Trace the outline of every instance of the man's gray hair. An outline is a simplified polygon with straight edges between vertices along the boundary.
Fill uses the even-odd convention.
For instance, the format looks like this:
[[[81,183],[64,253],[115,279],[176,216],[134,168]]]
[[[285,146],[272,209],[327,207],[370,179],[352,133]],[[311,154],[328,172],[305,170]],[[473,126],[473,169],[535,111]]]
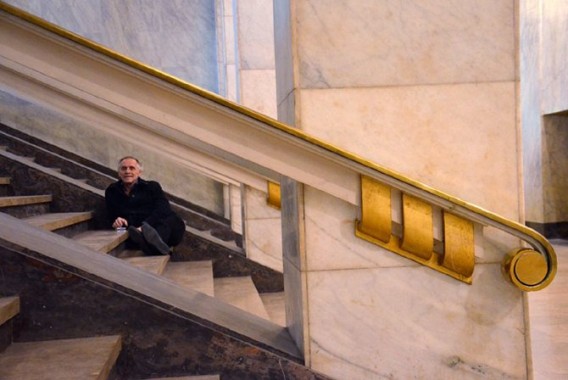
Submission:
[[[133,156],[124,156],[118,160],[118,165],[117,170],[119,171],[123,161],[127,159],[131,159],[135,160],[138,166],[139,170],[143,171],[143,167],[141,161],[137,158]]]

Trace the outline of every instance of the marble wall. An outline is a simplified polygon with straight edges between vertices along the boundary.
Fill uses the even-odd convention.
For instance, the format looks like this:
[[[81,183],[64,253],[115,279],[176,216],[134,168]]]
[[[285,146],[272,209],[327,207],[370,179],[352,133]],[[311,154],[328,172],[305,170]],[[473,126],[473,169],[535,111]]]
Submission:
[[[541,69],[542,79],[541,77],[542,111],[543,114],[548,114],[562,112],[568,110],[568,47],[564,37],[568,28],[568,3],[561,0],[545,1],[547,0],[540,0],[542,33],[541,40],[542,64]]]
[[[9,0],[5,2],[13,5],[129,57],[214,92],[218,92],[217,39],[215,24],[215,0],[193,0],[189,2],[181,0],[156,1],[148,0],[56,0],[47,2],[40,0]]]
[[[518,2],[514,0],[459,2],[432,0],[413,2],[347,0],[330,3],[317,1],[279,1],[275,13],[279,118],[338,147],[455,196],[512,219],[522,221],[518,108]],[[523,295],[502,278],[500,260],[515,240],[490,230],[476,247],[476,267],[472,286],[466,285],[354,237],[354,223],[359,211],[353,206],[306,186],[295,201],[303,204],[298,215],[286,215],[287,220],[297,217],[301,231],[285,231],[284,246],[286,284],[292,283],[295,300],[288,305],[288,318],[297,343],[303,347],[308,362],[313,368],[335,378],[367,379],[372,378],[527,378]],[[297,325],[303,327],[303,334],[294,332]]]
[[[543,159],[542,154],[543,137],[540,112],[541,96],[539,89],[540,84],[540,55],[533,53],[539,50],[541,34],[541,11],[540,0],[521,0],[520,5],[520,41],[520,71],[522,79],[520,86],[521,118],[523,149],[523,169],[526,174],[524,178],[526,221],[542,222],[546,220],[544,214],[544,204],[542,168]]]
[[[333,7],[323,1],[297,2],[293,18],[297,52],[296,125],[330,143],[439,189],[509,217],[519,218],[517,189],[519,188],[517,146],[516,61],[516,9],[514,0],[462,2],[458,3],[435,0],[411,2],[349,0],[335,3]]]
[[[566,63],[568,56],[568,51],[564,37],[568,22],[568,3],[560,1],[522,0],[520,4],[521,18],[521,44],[520,69],[522,79],[520,89],[522,109],[523,154],[526,220],[553,236],[566,236],[565,226],[568,221],[568,209],[565,195],[568,191],[567,173],[568,167],[568,155],[565,148],[567,119],[565,114],[568,109],[568,67]]]

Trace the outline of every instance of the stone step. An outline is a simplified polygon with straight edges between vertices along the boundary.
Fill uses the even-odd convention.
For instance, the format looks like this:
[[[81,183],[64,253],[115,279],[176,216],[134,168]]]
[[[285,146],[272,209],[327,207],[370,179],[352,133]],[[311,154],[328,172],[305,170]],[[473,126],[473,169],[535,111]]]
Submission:
[[[73,239],[79,243],[93,250],[104,253],[107,253],[111,251],[123,242],[128,238],[128,232],[117,232],[113,230],[94,230],[92,231],[86,231],[74,236]]]
[[[0,207],[9,207],[20,206],[31,205],[35,204],[48,203],[52,201],[52,195],[29,195],[27,196],[10,196],[0,197]]]
[[[90,220],[93,216],[93,212],[71,212],[67,213],[51,213],[43,214],[25,218],[23,220],[37,227],[52,231],[66,227],[86,221]]]
[[[0,196],[6,196],[10,195],[10,189],[9,185],[11,184],[11,178],[9,177],[1,177],[0,175]]]
[[[4,297],[0,298],[0,325],[4,324],[7,321],[14,317],[19,313],[20,309],[20,299],[16,295],[11,297]]]
[[[216,298],[255,315],[268,320],[270,319],[258,292],[250,276],[245,276],[241,277],[236,277],[214,278],[214,293]]]
[[[155,378],[145,379],[148,380],[220,380],[220,376],[218,375],[195,375],[197,376],[192,376],[172,377],[165,377]]]
[[[282,326],[286,326],[285,305],[285,292],[275,292],[273,293],[261,293],[260,296],[262,301],[269,316],[271,321]]]
[[[209,260],[205,261],[169,262],[164,271],[163,276],[177,283],[182,286],[204,293],[212,297],[214,296],[214,291],[213,268],[212,261]]]
[[[123,259],[136,267],[158,275],[162,275],[165,269],[168,264],[170,257],[168,256],[140,256],[136,257],[129,257]]]
[[[46,380],[77,379],[106,379],[118,356],[121,348],[121,336],[107,336],[101,337],[74,339],[70,339],[36,342],[14,343],[7,348],[0,356],[0,380],[16,380],[39,379]]]

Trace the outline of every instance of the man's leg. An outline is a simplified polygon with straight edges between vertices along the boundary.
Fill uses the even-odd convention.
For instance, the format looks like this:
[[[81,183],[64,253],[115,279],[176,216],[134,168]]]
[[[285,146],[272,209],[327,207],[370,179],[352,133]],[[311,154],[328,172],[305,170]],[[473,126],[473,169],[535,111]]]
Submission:
[[[185,222],[177,215],[173,215],[167,219],[168,224],[170,228],[170,235],[168,240],[168,244],[173,247],[179,245],[182,240],[185,233],[185,227],[186,229]]]
[[[142,234],[147,243],[156,248],[161,254],[165,255],[170,252],[170,248],[164,241],[161,235],[158,230],[148,224],[144,222],[142,226]]]
[[[155,254],[153,249],[148,245],[144,237],[140,231],[131,225],[127,230],[129,235],[129,237],[138,247],[140,249],[147,255],[153,255]]]

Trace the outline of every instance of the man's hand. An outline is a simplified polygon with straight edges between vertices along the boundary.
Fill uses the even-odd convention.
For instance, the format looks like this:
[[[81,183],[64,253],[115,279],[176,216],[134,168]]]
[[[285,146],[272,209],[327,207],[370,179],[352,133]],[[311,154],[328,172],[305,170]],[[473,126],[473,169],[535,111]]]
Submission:
[[[113,222],[112,227],[116,229],[116,228],[123,227],[128,227],[128,223],[126,219],[119,217]]]

